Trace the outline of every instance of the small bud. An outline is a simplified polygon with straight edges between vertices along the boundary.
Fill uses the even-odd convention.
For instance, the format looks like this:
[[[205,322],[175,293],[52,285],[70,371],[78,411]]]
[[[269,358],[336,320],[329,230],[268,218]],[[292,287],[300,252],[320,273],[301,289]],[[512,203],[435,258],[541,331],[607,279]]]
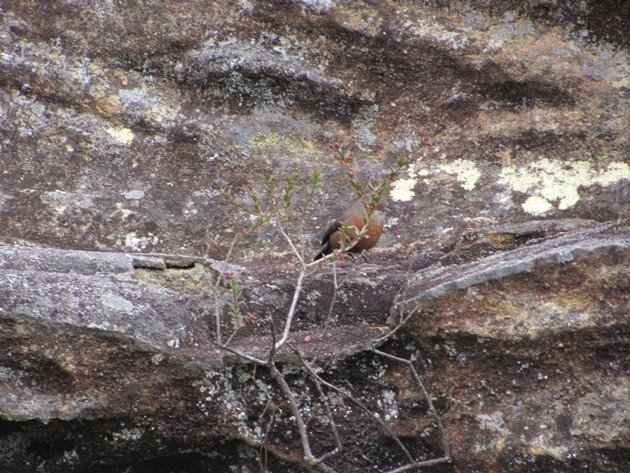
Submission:
[[[425,146],[430,146],[433,144],[432,141],[431,136],[428,131],[424,129],[420,129],[418,133],[421,141],[421,144]]]

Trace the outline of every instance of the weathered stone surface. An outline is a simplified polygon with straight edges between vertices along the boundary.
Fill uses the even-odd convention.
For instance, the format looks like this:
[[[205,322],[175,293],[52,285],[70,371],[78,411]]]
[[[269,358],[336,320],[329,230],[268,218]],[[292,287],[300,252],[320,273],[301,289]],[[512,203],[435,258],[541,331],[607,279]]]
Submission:
[[[414,276],[406,293],[398,302],[392,320],[417,308],[407,327],[415,336],[424,342],[432,364],[431,379],[447,397],[452,406],[445,418],[457,457],[466,458],[470,466],[501,471],[574,471],[580,467],[601,471],[620,471],[628,456],[628,411],[630,381],[624,368],[628,356],[630,329],[630,252],[630,229],[610,226],[571,233],[534,245],[496,254],[477,262],[451,267],[423,270]]]
[[[588,2],[572,7],[559,2],[478,2],[444,7],[425,5],[359,5],[354,2],[206,2],[195,0],[168,5],[156,0],[121,7],[85,2],[47,3],[21,0],[4,2],[0,28],[0,134],[1,138],[0,213],[5,235],[73,249],[147,251],[223,256],[232,234],[243,223],[216,190],[226,186],[245,200],[244,180],[260,186],[258,168],[268,162],[280,173],[297,164],[302,170],[324,169],[328,189],[299,237],[311,243],[348,196],[339,172],[330,162],[327,142],[334,137],[355,142],[357,164],[366,177],[375,176],[426,129],[434,144],[415,157],[411,171],[397,184],[385,246],[405,246],[421,237],[434,237],[462,223],[503,224],[538,217],[576,217],[600,220],[617,219],[622,211],[624,179],[629,179],[627,128],[628,61],[625,11],[619,2]],[[243,250],[248,259],[277,252],[281,240],[275,235],[262,235]],[[597,36],[614,42],[591,42]],[[317,3],[320,10],[304,6]]]
[[[133,255],[63,251],[4,245],[0,278],[0,355],[2,436],[0,440],[0,464],[20,470],[66,471],[69,467],[143,470],[155,455],[190,464],[191,472],[209,468],[204,454],[220,455],[229,464],[249,463],[246,445],[256,443],[256,420],[266,408],[268,393],[276,389],[264,370],[245,366],[237,358],[212,346],[212,303],[207,297],[207,279],[198,277],[200,259],[173,280],[168,269],[133,268]],[[455,471],[572,471],[578,467],[597,471],[622,471],[627,448],[627,377],[622,367],[628,351],[628,230],[612,224],[551,235],[470,263],[422,270],[414,275],[395,309],[420,306],[409,322],[407,335],[383,348],[402,357],[412,353],[427,359],[429,382],[453,448]],[[389,420],[392,430],[412,443],[419,459],[440,456],[434,429],[426,417],[418,391],[405,369],[364,351],[369,341],[382,336],[384,327],[360,325],[366,320],[339,318],[327,329],[318,329],[300,313],[291,340],[308,357],[318,356],[330,380],[347,387]],[[362,471],[390,469],[404,461],[390,445],[384,457],[380,438],[365,434],[370,422],[340,408],[338,422],[346,452],[330,462],[340,471]],[[347,263],[344,313],[359,314],[373,287],[361,281],[377,267]],[[317,393],[292,367],[298,358],[286,347],[278,356],[308,409],[317,409]],[[273,465],[280,470],[301,471],[296,447],[290,435],[269,446]],[[263,356],[272,339],[247,333],[264,333],[265,325],[249,320],[241,338],[237,337],[234,347],[256,356]],[[142,307],[133,318],[121,319],[118,308],[100,304],[103,291]],[[246,292],[264,294],[271,284],[264,270],[251,278]],[[542,236],[550,227],[566,228],[567,223],[533,222],[518,228]],[[307,299],[325,306],[329,291],[315,292],[316,285],[307,290]],[[315,438],[329,447],[330,433],[316,428]],[[190,263],[191,259],[162,255],[152,259]],[[276,284],[282,276],[290,294],[290,275],[274,274]],[[157,273],[150,280],[133,273],[139,270]],[[43,450],[36,446],[56,441],[59,448]],[[291,419],[279,418],[280,425],[291,431]],[[288,297],[275,300],[280,315]],[[238,440],[226,447],[221,443],[226,436]],[[183,284],[182,280],[204,281],[206,285]],[[61,276],[66,296],[58,295]],[[374,453],[382,460],[364,463]],[[171,471],[167,461],[157,471]],[[99,450],[95,453],[93,439],[99,439]],[[74,264],[81,274],[69,272]]]
[[[157,347],[188,345],[208,345],[210,336],[204,322],[198,322],[207,308],[184,291],[176,292],[168,288],[138,283],[134,277],[133,256],[121,254],[38,249],[16,246],[0,246],[0,271],[2,275],[0,285],[0,312],[9,315],[121,333]],[[156,265],[162,259],[154,257],[151,264]],[[144,258],[143,263],[147,264],[148,258]]]
[[[412,292],[422,306],[405,338],[384,347],[401,356],[429,357],[430,384],[454,447],[454,464],[443,471],[621,471],[627,456],[627,382],[620,367],[627,352],[627,243],[617,224],[627,221],[629,200],[628,133],[628,2],[486,1],[455,2],[251,1],[118,2],[3,0],[0,11],[0,468],[15,471],[201,471],[244,464],[257,470],[257,420],[267,407],[266,389],[278,394],[267,375],[239,364],[213,347],[214,274],[229,271],[240,275],[245,290],[246,324],[234,342],[255,354],[269,344],[269,319],[281,326],[294,288],[296,272],[282,238],[271,230],[250,235],[235,249],[233,267],[209,258],[223,259],[235,233],[251,221],[220,196],[219,189],[228,188],[239,203],[248,203],[246,184],[261,188],[260,168],[268,165],[280,176],[294,170],[324,172],[324,190],[309,212],[302,212],[299,192],[289,212],[291,237],[311,248],[330,219],[352,198],[339,168],[330,160],[329,140],[352,142],[354,162],[361,177],[374,178],[424,135],[432,142],[412,156],[412,166],[391,191],[387,230],[366,264],[342,263],[336,309],[328,316],[333,284],[330,267],[308,277],[295,322],[295,342],[311,356],[319,355],[329,379],[351,388],[393,425],[420,459],[440,455],[433,428],[406,371],[363,351],[366,341],[382,330],[400,288],[412,274]],[[330,465],[344,472],[392,469],[403,461],[374,427],[340,403],[340,427],[349,445]],[[298,449],[285,406],[279,406],[277,443],[270,445],[270,471],[300,471]],[[281,353],[292,382],[313,414],[320,449],[333,445],[313,388],[291,369],[295,354]]]

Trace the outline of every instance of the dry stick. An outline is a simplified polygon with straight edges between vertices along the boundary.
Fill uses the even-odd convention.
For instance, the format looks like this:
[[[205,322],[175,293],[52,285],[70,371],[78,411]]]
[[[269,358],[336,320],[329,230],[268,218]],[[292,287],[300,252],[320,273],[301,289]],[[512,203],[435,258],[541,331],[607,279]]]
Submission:
[[[295,419],[302,445],[305,462],[309,465],[314,465],[315,458],[312,453],[305,424],[296,399],[294,394],[282,374],[276,366],[274,361],[270,359],[267,364],[273,377],[279,385],[289,403],[291,411]]]
[[[403,317],[404,304],[394,303],[393,307],[399,307],[399,320],[396,326],[383,336],[372,341],[371,348],[376,348],[392,337],[401,329],[402,329],[411,318],[419,309],[419,305],[416,305],[407,315]],[[395,297],[396,299],[399,295],[402,300],[405,300],[410,284],[410,280],[408,276],[404,283],[398,291]],[[407,274],[409,274],[410,270],[408,266]]]
[[[311,205],[317,192],[317,186],[315,183],[315,186],[310,188],[307,192],[307,196],[303,207],[301,213],[301,217],[298,226],[298,235],[300,235],[300,248],[301,252],[302,260],[305,260],[305,247],[303,235],[304,223],[307,216],[310,210]],[[311,193],[311,189],[314,191]]]
[[[258,461],[262,472],[265,473],[269,470],[267,468],[268,460],[268,450],[266,446],[270,431],[275,421],[275,416],[277,408],[275,406],[271,414],[269,422],[259,449]],[[262,426],[263,419],[266,412],[269,407],[272,403],[272,401],[270,398],[263,411],[259,417],[259,422]],[[264,453],[264,464],[263,461],[263,451]]]
[[[436,411],[428,392],[427,391],[421,378],[413,365],[412,361],[392,355],[382,351],[372,348],[371,351],[376,354],[384,357],[407,365],[411,371],[415,380],[428,404],[429,410],[435,419],[441,437],[441,441],[444,454],[444,458],[450,458],[450,449],[443,425]]]
[[[284,237],[292,251],[295,255],[300,263],[304,266],[304,259],[300,253],[295,246],[292,240],[288,235],[282,226],[278,224],[276,227],[283,237]]]
[[[333,450],[322,455],[316,460],[318,464],[323,462],[329,458],[341,452],[343,448],[340,438],[337,426],[333,418],[329,403],[328,398],[323,391],[321,384],[317,380],[313,379],[317,387],[319,393],[324,403],[327,417],[329,421],[334,438],[335,438],[336,446]]]
[[[242,352],[241,351],[228,346],[223,344],[217,344],[219,348],[227,351],[239,357],[254,363],[261,365],[266,366],[267,362],[255,357]]]
[[[323,465],[318,465],[317,460],[312,453],[305,424],[296,399],[294,394],[282,374],[278,369],[274,361],[275,356],[277,352],[277,346],[279,342],[276,342],[273,320],[271,320],[271,331],[272,341],[269,351],[267,361],[260,360],[235,349],[225,346],[220,347],[252,362],[266,366],[282,390],[290,406],[291,411],[295,419],[303,449],[304,460],[307,465],[312,466],[316,465],[323,471],[327,473],[336,473],[335,470]]]
[[[326,473],[337,473],[337,471],[331,467],[328,466],[323,463],[318,463],[316,466],[316,468]]]
[[[445,457],[441,458],[411,463],[404,465],[393,470],[390,470],[384,473],[401,473],[412,469],[425,467],[437,465],[445,463],[449,463],[452,459]]]
[[[291,411],[295,418],[303,448],[304,460],[308,466],[315,466],[326,473],[337,473],[335,470],[322,464],[313,454],[309,442],[307,429],[294,394],[285,379],[275,365],[274,358],[277,352],[274,322],[272,317],[270,321],[271,327],[271,335],[272,339],[266,365],[282,389],[290,405]]]
[[[302,291],[303,285],[303,281],[306,275],[308,268],[316,264],[319,264],[319,261],[306,264],[299,252],[286,232],[281,226],[277,226],[278,229],[288,243],[301,265],[301,269],[297,280],[291,305],[287,317],[283,333],[281,339],[276,344],[275,349],[278,350],[287,342],[289,337],[292,323],[296,310],[298,301]],[[356,245],[362,236],[352,243],[354,244],[349,249]],[[359,235],[361,235],[366,231],[366,225],[364,227]],[[333,256],[331,255],[327,255],[326,259]]]
[[[294,292],[293,298],[285,324],[285,327],[281,338],[277,343],[276,341],[275,349],[278,350],[286,343],[289,337],[292,323],[296,310],[298,301],[302,290],[304,277],[305,277],[305,268],[306,267],[302,266],[296,285]]]
[[[376,349],[376,347],[382,344],[397,333],[419,309],[419,305],[415,305],[413,309],[403,318],[404,304],[410,284],[408,277],[405,283],[398,293],[401,297],[402,302],[394,305],[399,308],[399,321],[397,325],[385,335],[373,341],[370,350],[376,354],[392,360],[406,364],[409,368],[427,403],[429,409],[437,424],[444,456],[440,458],[407,464],[386,473],[401,473],[409,470],[413,468],[436,465],[450,462],[451,460],[449,443],[441,420],[436,410],[420,376],[413,365],[412,361],[398,357]],[[426,365],[421,357],[420,361],[426,369]]]
[[[372,347],[375,347],[380,345],[386,341],[398,332],[417,311],[417,307],[413,307],[415,308],[403,319],[398,323],[396,327],[381,337],[376,339],[371,343]]]
[[[236,328],[224,343],[225,346],[228,346],[234,338],[238,332],[240,328]]]
[[[323,402],[328,420],[336,443],[336,448],[329,452],[320,456],[317,460],[318,463],[323,463],[325,460],[338,453],[343,449],[338,429],[333,416],[328,397],[324,392],[320,382],[317,378],[313,377],[311,373],[307,369],[307,372],[314,383]],[[300,356],[300,352],[293,344],[289,344],[291,349]]]
[[[298,349],[297,353],[302,363],[312,377],[318,380],[321,384],[338,393],[360,408],[362,410],[389,435],[404,453],[410,463],[416,462],[415,461],[407,449],[391,429],[382,421],[365,405],[351,394],[346,392],[340,388],[326,381],[317,374]]]
[[[302,290],[304,277],[305,277],[307,268],[301,255],[284,229],[278,224],[277,228],[285,239],[300,263],[301,268],[297,280],[291,305],[288,313],[287,318],[281,339],[276,343],[274,349],[277,351],[287,342],[290,332],[293,319]]]
[[[340,285],[338,284],[337,273],[337,269],[336,262],[333,262],[332,266],[333,268],[333,276],[334,288],[333,295],[326,318],[324,324],[324,328],[326,328],[330,322],[332,318],[332,316],[336,302]]]

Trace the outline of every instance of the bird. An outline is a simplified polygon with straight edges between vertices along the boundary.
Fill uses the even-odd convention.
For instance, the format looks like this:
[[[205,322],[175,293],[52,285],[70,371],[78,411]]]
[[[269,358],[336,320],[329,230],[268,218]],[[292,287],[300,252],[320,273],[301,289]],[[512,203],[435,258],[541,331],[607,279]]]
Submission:
[[[341,248],[345,238],[348,243],[352,243],[356,238],[357,233],[364,227],[369,205],[362,201],[357,201],[348,207],[342,215],[340,219],[333,221],[324,234],[321,241],[321,246],[317,254],[313,257],[314,262],[333,252],[333,250]],[[384,227],[385,219],[385,214],[381,210],[383,206],[382,202],[372,206],[373,210],[368,221],[366,235],[351,248],[347,252],[360,254],[374,247],[378,243]],[[351,226],[344,233],[340,230],[343,224]]]

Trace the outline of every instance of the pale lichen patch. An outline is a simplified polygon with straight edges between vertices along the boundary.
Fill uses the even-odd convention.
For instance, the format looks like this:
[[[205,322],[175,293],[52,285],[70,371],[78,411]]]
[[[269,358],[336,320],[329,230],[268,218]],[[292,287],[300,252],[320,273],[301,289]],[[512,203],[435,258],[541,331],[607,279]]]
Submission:
[[[105,130],[111,137],[122,144],[128,145],[134,140],[134,135],[132,131],[128,128],[120,127],[122,128],[114,128],[110,127]]]
[[[136,232],[129,232],[125,237],[125,248],[135,251],[142,251],[147,247],[152,244],[154,245],[158,243],[159,239],[157,236],[150,233],[146,236],[138,236]]]
[[[498,183],[508,186],[511,190],[531,194],[522,205],[523,210],[529,214],[539,216],[556,209],[565,210],[576,205],[580,198],[579,187],[598,184],[604,186],[610,185],[622,179],[630,178],[630,167],[625,163],[617,162],[611,163],[604,169],[596,169],[589,161],[577,161],[569,162],[547,158],[543,158],[525,166],[519,167],[507,166],[502,169]]]
[[[528,213],[534,215],[542,215],[553,210],[554,206],[549,201],[544,198],[537,195],[528,197],[522,205],[523,210]]]
[[[415,191],[413,190],[417,182],[417,178],[413,175],[408,178],[403,178],[396,180],[393,184],[390,194],[392,200],[397,201],[411,201],[415,195]]]
[[[461,159],[456,159],[454,161],[440,165],[439,168],[443,171],[456,176],[457,180],[465,190],[473,190],[475,187],[477,182],[481,176],[481,174],[475,162],[471,160]]]

